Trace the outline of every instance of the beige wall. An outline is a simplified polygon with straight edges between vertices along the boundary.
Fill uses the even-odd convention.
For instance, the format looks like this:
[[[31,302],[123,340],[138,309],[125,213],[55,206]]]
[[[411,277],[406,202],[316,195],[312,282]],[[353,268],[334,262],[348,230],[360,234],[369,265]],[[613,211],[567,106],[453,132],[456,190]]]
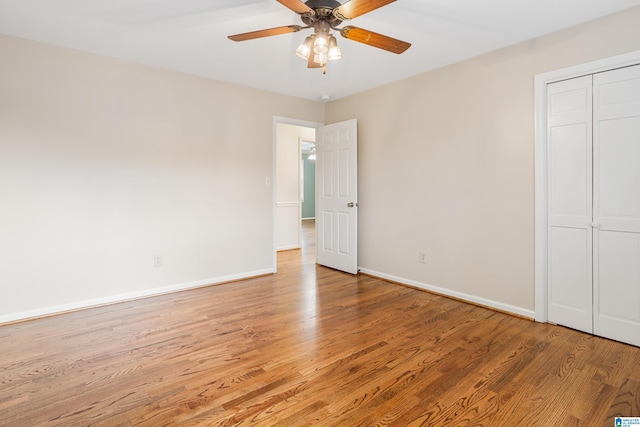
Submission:
[[[446,292],[532,316],[534,305],[534,75],[602,58],[640,49],[640,7],[626,11],[360,94],[329,103],[326,112],[327,124],[355,117],[359,122],[359,174],[360,216],[359,265],[367,270],[398,278],[408,283],[444,288]],[[418,264],[418,251],[426,252],[426,264]]]
[[[0,35],[0,194],[2,198],[0,213],[0,321],[131,296],[273,270],[273,187],[265,185],[265,176],[273,176],[273,119],[278,116],[323,123],[324,104],[270,93]],[[164,267],[154,268],[153,255],[162,255]]]

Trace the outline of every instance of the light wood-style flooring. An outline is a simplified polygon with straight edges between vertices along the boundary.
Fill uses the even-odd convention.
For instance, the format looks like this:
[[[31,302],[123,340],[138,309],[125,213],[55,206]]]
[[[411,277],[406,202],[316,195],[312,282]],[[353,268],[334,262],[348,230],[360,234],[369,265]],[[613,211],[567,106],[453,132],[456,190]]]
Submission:
[[[558,326],[537,323],[366,276],[352,276],[315,265],[312,239],[306,247],[278,254],[278,274],[118,304],[0,327],[0,426],[230,426],[234,425],[285,426],[614,426],[614,416],[640,416],[640,348],[588,335]],[[312,233],[313,224],[307,225],[305,233]]]

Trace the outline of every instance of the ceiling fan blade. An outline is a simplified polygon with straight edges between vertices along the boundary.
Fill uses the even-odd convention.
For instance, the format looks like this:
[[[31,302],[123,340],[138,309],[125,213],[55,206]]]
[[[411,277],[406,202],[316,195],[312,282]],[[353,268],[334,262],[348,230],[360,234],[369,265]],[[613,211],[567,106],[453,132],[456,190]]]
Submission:
[[[305,14],[314,15],[316,12],[304,3],[299,0],[276,0],[280,3],[291,10],[299,14]]]
[[[272,36],[300,31],[303,27],[296,25],[291,25],[287,26],[284,26],[268,29],[261,30],[239,34],[228,36],[229,39],[237,42],[242,41],[265,37]]]
[[[351,0],[334,9],[333,13],[335,17],[341,20],[349,20],[367,13],[393,2],[397,0]]]
[[[373,32],[360,28],[352,26],[346,26],[341,31],[342,36],[348,39],[362,43],[398,54],[402,53],[408,49],[412,44],[406,42]]]

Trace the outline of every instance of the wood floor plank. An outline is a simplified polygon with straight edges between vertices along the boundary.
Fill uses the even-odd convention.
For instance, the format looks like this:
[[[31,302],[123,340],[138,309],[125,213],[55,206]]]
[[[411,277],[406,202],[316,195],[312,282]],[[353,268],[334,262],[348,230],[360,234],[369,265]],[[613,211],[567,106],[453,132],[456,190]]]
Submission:
[[[315,264],[313,241],[305,237],[303,249],[278,253],[278,274],[89,309],[0,327],[0,426],[372,426],[545,426],[566,425],[611,426],[615,416],[640,416],[640,348],[548,324],[541,324],[371,277],[344,274]],[[313,223],[303,229],[307,237],[313,233]]]

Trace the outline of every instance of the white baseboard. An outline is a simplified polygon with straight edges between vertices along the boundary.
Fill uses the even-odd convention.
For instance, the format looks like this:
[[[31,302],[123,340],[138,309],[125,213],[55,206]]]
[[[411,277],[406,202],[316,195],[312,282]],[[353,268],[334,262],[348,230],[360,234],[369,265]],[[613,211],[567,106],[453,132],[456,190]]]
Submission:
[[[313,217],[306,217],[301,219],[303,220],[302,221],[310,220],[314,220],[317,218]]]
[[[536,317],[534,311],[475,296],[423,283],[416,281],[395,276],[363,268],[359,268],[360,272],[366,274],[421,289],[442,295],[454,298],[494,309],[500,311],[516,315],[533,319]]]
[[[271,274],[275,272],[273,268],[249,272],[207,279],[180,284],[166,286],[162,287],[92,299],[48,307],[5,315],[0,316],[0,325],[20,321],[47,316],[99,306],[170,293],[202,287],[260,276]]]

